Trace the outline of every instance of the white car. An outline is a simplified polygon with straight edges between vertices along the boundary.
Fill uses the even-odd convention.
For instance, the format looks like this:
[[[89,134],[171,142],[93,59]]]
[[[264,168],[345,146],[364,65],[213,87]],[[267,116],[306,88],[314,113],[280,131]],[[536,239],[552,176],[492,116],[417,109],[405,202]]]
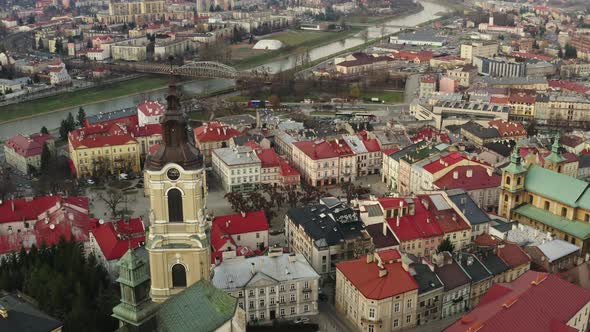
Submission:
[[[86,182],[90,185],[96,184],[95,183],[92,179],[88,179]]]
[[[294,320],[295,325],[296,324],[303,324],[308,323],[310,319],[309,318],[301,317]]]

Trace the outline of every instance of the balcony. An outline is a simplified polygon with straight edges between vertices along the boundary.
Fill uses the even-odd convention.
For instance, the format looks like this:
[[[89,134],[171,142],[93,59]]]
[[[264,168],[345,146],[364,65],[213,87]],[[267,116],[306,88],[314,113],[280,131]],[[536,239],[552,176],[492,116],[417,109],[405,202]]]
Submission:
[[[371,324],[381,324],[382,322],[382,320],[374,318],[371,318],[361,317],[361,322]]]
[[[303,293],[307,293],[312,292],[312,288],[310,287],[306,287],[308,288],[303,288],[302,291]]]

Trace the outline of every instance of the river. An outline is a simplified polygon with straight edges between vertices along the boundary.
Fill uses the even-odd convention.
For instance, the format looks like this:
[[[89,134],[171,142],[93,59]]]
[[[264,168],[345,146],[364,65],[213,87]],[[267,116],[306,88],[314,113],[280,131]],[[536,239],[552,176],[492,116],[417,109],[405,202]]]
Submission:
[[[4,140],[16,134],[31,134],[39,131],[42,126],[49,128],[58,128],[62,119],[71,111],[75,116],[79,107],[69,109],[37,116],[33,118],[6,123],[0,125],[0,139]],[[167,90],[163,88],[146,94],[141,93],[84,106],[87,115],[91,115],[131,107],[148,98],[152,100],[163,99]],[[439,13],[446,12],[448,9],[442,5],[430,2],[421,2],[424,9],[417,13],[393,19],[385,23],[385,25],[405,26],[412,27],[436,18]],[[364,40],[357,35],[310,50],[310,60],[314,61],[362,44]],[[182,92],[189,96],[195,96],[206,92],[228,87],[234,84],[233,80],[217,79],[193,81],[183,84]],[[272,73],[292,68],[296,60],[296,56],[292,56],[276,60],[264,65]],[[368,39],[379,38],[382,34],[389,34],[399,31],[399,28],[389,27],[382,28],[376,25],[368,28]]]

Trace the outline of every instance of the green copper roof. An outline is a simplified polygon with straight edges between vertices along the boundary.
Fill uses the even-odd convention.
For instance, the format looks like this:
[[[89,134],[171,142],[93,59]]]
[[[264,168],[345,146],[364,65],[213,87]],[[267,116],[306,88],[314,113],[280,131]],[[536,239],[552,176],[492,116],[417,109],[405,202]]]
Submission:
[[[566,160],[562,155],[560,151],[561,144],[560,146],[559,139],[560,139],[559,134],[556,136],[552,145],[551,152],[545,159],[554,163],[558,163],[562,162]]]
[[[553,214],[545,210],[537,208],[529,204],[525,204],[513,210],[513,212],[526,217],[542,223],[546,225],[554,228],[580,239],[585,239],[590,238],[590,223],[577,220],[570,220]]]
[[[185,332],[192,332],[196,331],[203,332],[214,331],[234,316],[237,305],[237,299],[214,287],[209,281],[201,280],[161,304],[156,317],[159,329],[163,331]]]
[[[590,193],[587,193],[588,183],[584,181],[535,165],[531,165],[528,170],[525,180],[525,189],[530,192],[543,196],[562,203],[572,207],[577,207],[590,208]]]
[[[519,147],[515,146],[511,155],[509,165],[502,169],[505,171],[512,174],[519,174],[527,171],[526,170],[522,165],[521,158],[519,151]]]
[[[119,270],[119,276],[117,282],[131,287],[135,287],[150,279],[149,269],[146,260],[139,255],[137,251],[142,249],[138,248],[133,249],[129,249],[118,262]]]

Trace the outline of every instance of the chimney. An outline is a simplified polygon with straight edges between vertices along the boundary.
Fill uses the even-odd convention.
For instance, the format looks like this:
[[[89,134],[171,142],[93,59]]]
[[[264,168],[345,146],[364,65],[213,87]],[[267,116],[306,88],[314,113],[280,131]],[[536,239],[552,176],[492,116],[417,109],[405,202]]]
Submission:
[[[431,221],[429,217],[427,217],[426,220],[427,223],[429,224]]]
[[[469,178],[473,177],[472,176],[472,169],[468,169],[466,173],[466,176]]]
[[[387,224],[385,221],[382,223],[383,227],[382,228],[383,236],[387,236]]]
[[[490,178],[493,174],[493,170],[490,168],[485,169],[487,170],[487,173]]]
[[[468,256],[467,259],[466,263],[468,267],[469,266],[473,265],[474,260],[473,256]]]
[[[246,216],[246,212],[242,211],[241,212],[242,219],[243,218],[247,217]]]
[[[388,271],[386,270],[388,269],[382,268],[380,269],[379,270],[379,278],[382,278],[386,276]]]
[[[229,228],[229,226],[231,222],[231,220],[227,220],[226,223],[226,228]]]
[[[458,171],[454,171],[453,174],[453,179],[458,179],[459,176]]]
[[[494,25],[494,19],[492,15],[489,17],[489,22],[488,24],[490,25]]]
[[[256,272],[255,263],[251,263],[251,273],[254,275]]]
[[[14,196],[11,201],[11,208],[14,213],[15,209]]]
[[[400,218],[401,217],[397,216],[396,223],[396,227],[399,227],[400,222]]]

